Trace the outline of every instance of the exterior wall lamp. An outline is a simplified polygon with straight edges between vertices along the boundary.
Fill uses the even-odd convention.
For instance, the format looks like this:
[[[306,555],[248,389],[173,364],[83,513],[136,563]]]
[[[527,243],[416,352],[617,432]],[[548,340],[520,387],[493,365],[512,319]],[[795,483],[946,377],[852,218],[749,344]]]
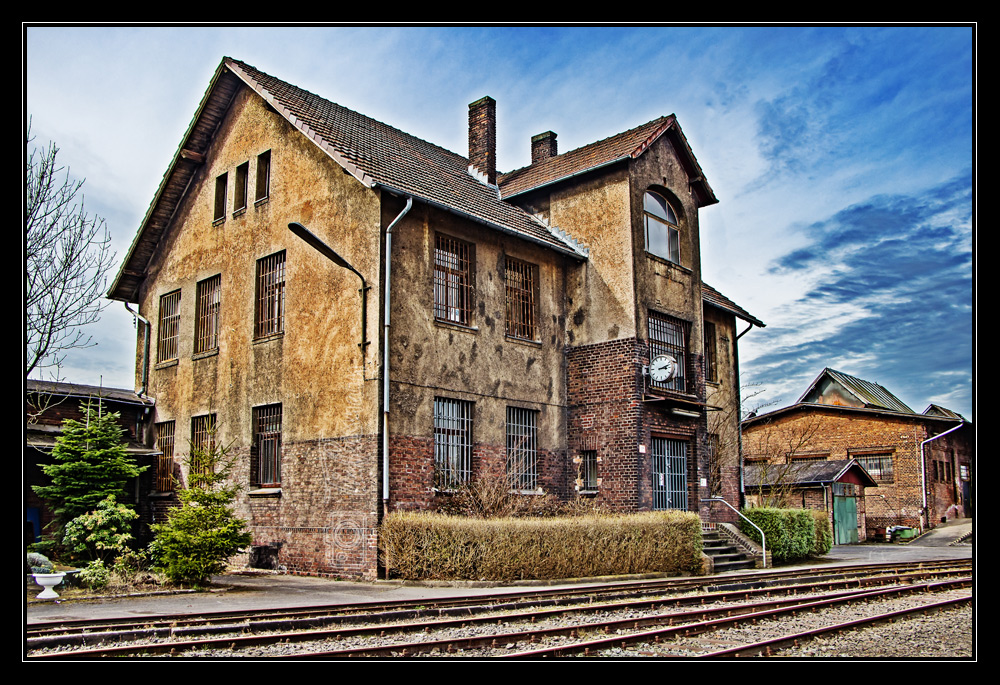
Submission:
[[[351,271],[361,279],[362,287],[358,290],[362,297],[361,321],[362,325],[362,340],[359,346],[362,350],[363,358],[369,343],[366,332],[367,314],[367,292],[370,288],[362,274],[303,225],[297,222],[288,223],[288,228],[296,235],[337,265]]]

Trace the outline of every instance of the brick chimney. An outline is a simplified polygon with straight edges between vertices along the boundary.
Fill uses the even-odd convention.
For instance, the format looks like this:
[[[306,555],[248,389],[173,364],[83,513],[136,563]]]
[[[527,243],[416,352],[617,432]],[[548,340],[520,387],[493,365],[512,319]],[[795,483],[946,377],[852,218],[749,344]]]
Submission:
[[[548,131],[531,137],[531,163],[535,164],[558,155],[557,148],[557,133]]]
[[[489,96],[485,96],[469,105],[469,150],[470,172],[485,182],[491,185],[496,185],[497,180],[496,165],[496,101]]]

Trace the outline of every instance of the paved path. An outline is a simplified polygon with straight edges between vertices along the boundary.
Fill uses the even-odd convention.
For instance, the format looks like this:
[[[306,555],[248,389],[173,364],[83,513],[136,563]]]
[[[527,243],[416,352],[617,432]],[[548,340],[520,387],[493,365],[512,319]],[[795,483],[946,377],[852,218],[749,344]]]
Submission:
[[[212,578],[217,591],[60,602],[30,602],[26,609],[26,623],[34,623],[61,620],[147,616],[191,612],[231,611],[270,607],[287,607],[475,595],[507,590],[517,593],[527,584],[485,587],[477,583],[406,583],[392,580],[366,583],[264,573],[249,575],[229,575]],[[941,526],[906,545],[874,544],[835,546],[824,559],[810,561],[807,568],[821,565],[965,558],[972,558],[972,544],[948,546],[972,531],[972,520],[966,519]],[[752,570],[736,574],[754,574]],[[554,585],[540,582],[531,585]]]

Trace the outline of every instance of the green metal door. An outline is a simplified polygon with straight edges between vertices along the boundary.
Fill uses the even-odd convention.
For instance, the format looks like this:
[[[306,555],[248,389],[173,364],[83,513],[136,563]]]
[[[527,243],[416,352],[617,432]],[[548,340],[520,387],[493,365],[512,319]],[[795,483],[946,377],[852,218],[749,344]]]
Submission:
[[[847,496],[838,496],[834,495],[834,532],[835,544],[854,544],[858,542],[857,523],[857,513],[856,498]]]

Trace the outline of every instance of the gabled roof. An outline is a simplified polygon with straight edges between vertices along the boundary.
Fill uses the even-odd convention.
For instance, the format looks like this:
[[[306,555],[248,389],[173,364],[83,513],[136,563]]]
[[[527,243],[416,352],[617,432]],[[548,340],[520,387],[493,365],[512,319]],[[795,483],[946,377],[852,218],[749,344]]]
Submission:
[[[937,416],[945,418],[955,419],[965,421],[964,416],[942,406],[931,403],[922,413],[922,414],[930,416]]]
[[[153,399],[139,396],[132,390],[62,382],[26,379],[26,390],[28,394],[41,394],[65,397],[75,397],[79,398],[98,397],[118,402],[146,406],[154,405]]]
[[[749,462],[745,464],[744,478],[746,487],[772,487],[778,484],[803,486],[810,485],[827,484],[840,481],[850,471],[855,471],[865,487],[878,487],[877,483],[855,459],[846,460],[805,462],[793,462],[789,464],[770,464],[763,462]]]
[[[826,367],[810,385],[797,402],[807,402],[806,398],[815,390],[819,392],[818,387],[823,378],[828,378],[842,387],[845,391],[859,400],[865,408],[882,409],[897,412],[915,414],[913,410],[882,386]]]
[[[582,260],[587,256],[567,234],[550,227],[522,209],[501,199],[497,188],[482,183],[468,173],[468,159],[358,113],[267,74],[240,61],[224,57],[162,181],[120,271],[108,294],[113,299],[134,301],[146,267],[162,235],[181,202],[193,177],[203,162],[213,136],[241,85],[251,87],[273,108],[343,168],[366,186],[404,195]]]
[[[744,309],[722,294],[717,290],[703,281],[702,284],[702,294],[704,302],[717,308],[726,311],[747,322],[762,328],[766,326],[764,323],[750,314]]]
[[[673,145],[688,175],[700,207],[714,204],[718,201],[673,114],[653,120],[633,129],[502,175],[499,180],[500,189],[504,198],[509,198],[574,176],[625,160],[637,158],[657,140],[665,136]]]

